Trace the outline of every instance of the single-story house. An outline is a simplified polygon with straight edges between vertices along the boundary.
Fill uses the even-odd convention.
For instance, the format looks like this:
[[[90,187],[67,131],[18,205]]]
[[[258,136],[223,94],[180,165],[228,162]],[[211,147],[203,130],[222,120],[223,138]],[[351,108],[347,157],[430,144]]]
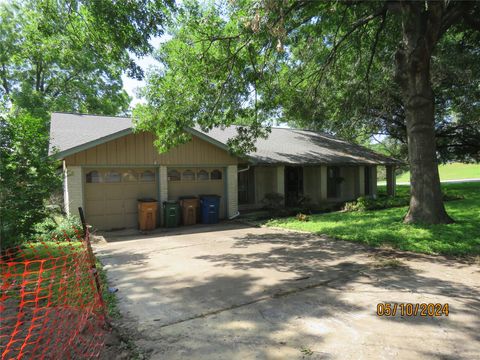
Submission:
[[[154,134],[146,132],[133,133],[131,118],[61,113],[53,113],[51,118],[50,139],[50,153],[63,161],[64,177],[64,199],[66,212],[76,214],[79,206],[83,207],[88,222],[98,229],[134,228],[137,224],[137,199],[147,197],[156,199],[159,203],[188,195],[215,194],[221,196],[220,207],[220,218],[234,218],[240,211],[261,207],[266,194],[273,193],[283,194],[286,205],[292,205],[302,197],[308,197],[313,204],[348,201],[363,196],[375,196],[377,189],[377,165],[386,166],[388,190],[392,195],[395,187],[394,168],[398,161],[329,135],[309,131],[284,128],[273,128],[268,138],[256,140],[256,151],[242,158],[234,156],[228,151],[227,140],[237,134],[236,127],[216,128],[207,133],[195,128],[186,129],[192,136],[189,142],[178,146],[165,153],[159,153],[153,144]],[[161,209],[158,218],[162,218]]]

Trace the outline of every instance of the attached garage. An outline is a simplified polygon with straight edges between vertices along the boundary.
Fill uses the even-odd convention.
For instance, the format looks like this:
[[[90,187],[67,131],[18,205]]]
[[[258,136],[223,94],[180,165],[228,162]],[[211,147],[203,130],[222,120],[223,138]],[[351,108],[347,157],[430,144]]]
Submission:
[[[141,198],[147,198],[158,199],[158,182],[155,169],[153,168],[85,168],[83,174],[85,201],[85,212],[89,222],[101,230],[137,227],[137,200]]]
[[[189,196],[210,195],[220,195],[219,218],[223,219],[233,216],[238,213],[237,200],[237,168],[238,158],[230,154],[227,146],[191,128],[191,140],[160,154],[154,144],[154,134],[147,132],[133,132],[131,118],[66,114],[56,113],[51,116],[51,151],[60,150],[55,155],[63,161],[65,210],[69,214],[78,215],[77,207],[83,207],[85,213],[86,221],[98,230],[110,230],[138,227],[138,199],[149,198],[156,200],[159,211],[157,215],[157,226],[163,226],[163,202]]]
[[[226,217],[225,174],[225,169],[220,167],[169,167],[167,171],[168,179],[168,198],[171,199],[176,200],[183,196],[217,195],[220,196],[220,209],[219,216],[221,219]]]

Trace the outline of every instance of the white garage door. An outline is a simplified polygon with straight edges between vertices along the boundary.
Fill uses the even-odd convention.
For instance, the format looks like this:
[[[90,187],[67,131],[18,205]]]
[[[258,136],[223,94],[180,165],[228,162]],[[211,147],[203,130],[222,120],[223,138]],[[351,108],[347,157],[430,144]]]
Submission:
[[[84,173],[85,199],[85,211],[87,222],[96,228],[102,230],[106,230],[137,227],[137,200],[141,198],[150,198],[157,199],[157,181],[154,168],[130,169],[115,169],[110,168],[100,169],[86,169]]]

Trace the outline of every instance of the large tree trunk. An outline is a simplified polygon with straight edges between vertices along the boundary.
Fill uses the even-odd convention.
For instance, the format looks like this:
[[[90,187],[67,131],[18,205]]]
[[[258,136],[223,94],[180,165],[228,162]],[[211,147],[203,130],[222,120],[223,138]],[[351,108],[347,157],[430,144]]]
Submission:
[[[405,109],[411,181],[411,193],[410,206],[404,221],[408,223],[425,223],[430,224],[449,223],[453,222],[446,212],[444,207],[436,158],[436,147],[434,125],[434,96],[430,81],[430,64],[431,54],[440,34],[441,8],[432,6],[428,9],[424,9],[424,3],[419,3],[410,3],[403,5],[403,39],[396,54],[397,80],[401,87]]]

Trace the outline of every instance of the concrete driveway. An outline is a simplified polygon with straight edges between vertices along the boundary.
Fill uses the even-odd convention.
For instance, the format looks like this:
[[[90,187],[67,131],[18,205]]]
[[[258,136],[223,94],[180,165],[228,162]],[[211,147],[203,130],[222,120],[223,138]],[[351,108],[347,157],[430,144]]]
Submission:
[[[177,231],[147,236],[128,236],[106,235],[107,242],[95,245],[96,253],[107,268],[111,286],[118,287],[119,305],[124,316],[122,323],[139,347],[153,359],[440,359],[480,359],[480,267],[478,262],[463,263],[441,257],[431,257],[386,250],[375,250],[355,244],[312,235],[265,228],[254,228],[236,224],[223,224],[211,227],[181,228]],[[378,303],[449,303],[449,316],[436,317],[408,316],[379,317],[376,313]]]

